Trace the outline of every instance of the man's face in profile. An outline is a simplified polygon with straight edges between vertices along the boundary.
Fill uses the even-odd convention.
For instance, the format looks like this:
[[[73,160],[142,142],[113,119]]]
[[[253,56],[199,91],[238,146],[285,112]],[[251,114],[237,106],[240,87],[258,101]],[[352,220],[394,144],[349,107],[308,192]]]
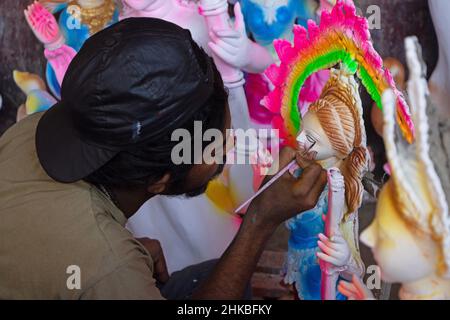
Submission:
[[[188,197],[195,197],[205,193],[209,183],[221,174],[225,165],[225,156],[227,153],[225,141],[221,141],[223,150],[222,151],[224,160],[220,163],[207,164],[205,163],[193,165],[184,182],[178,182],[185,186],[172,186],[170,194],[184,194]],[[228,104],[227,103],[225,114],[224,128],[222,128],[222,134],[225,140],[227,137],[227,132],[231,127],[231,117]]]

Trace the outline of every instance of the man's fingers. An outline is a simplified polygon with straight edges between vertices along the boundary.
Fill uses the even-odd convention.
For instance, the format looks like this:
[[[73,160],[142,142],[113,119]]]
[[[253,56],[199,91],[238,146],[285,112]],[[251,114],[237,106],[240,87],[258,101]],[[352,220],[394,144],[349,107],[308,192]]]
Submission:
[[[309,196],[315,199],[318,199],[322,193],[327,183],[326,171],[325,170],[321,170],[317,179],[316,182],[311,189]]]
[[[147,238],[139,238],[138,241],[146,248],[150,255],[153,261],[154,265],[154,277],[158,282],[164,283],[168,281],[169,275],[164,255],[162,248],[159,241]]]
[[[156,261],[154,261],[154,276],[156,280],[162,283],[166,283],[169,279],[169,275],[164,255],[162,251],[161,252]]]
[[[298,164],[300,168],[304,169],[309,166],[315,163],[314,162],[314,161],[309,158],[308,155],[305,156],[300,153],[297,153],[296,155],[296,159]]]
[[[151,254],[154,265],[154,276],[156,280],[162,283],[166,283],[169,279],[169,275],[166,263],[164,254],[160,245],[158,241],[153,241],[155,242],[150,243],[150,251],[149,249],[150,254]],[[150,252],[151,249],[152,252]]]
[[[275,157],[269,170],[268,174],[265,179],[263,183],[264,183],[271,179],[271,178],[295,159],[297,152],[296,150],[290,147],[286,147],[282,149],[277,157]]]
[[[326,173],[320,165],[313,163],[303,168],[303,171],[299,178],[298,178],[294,188],[298,195],[304,197],[311,195],[311,198],[315,199],[314,195],[320,196],[320,194],[323,190],[326,184]]]
[[[281,169],[288,165],[290,163],[296,158],[297,152],[296,150],[290,147],[286,147],[281,150],[279,158],[279,168]]]

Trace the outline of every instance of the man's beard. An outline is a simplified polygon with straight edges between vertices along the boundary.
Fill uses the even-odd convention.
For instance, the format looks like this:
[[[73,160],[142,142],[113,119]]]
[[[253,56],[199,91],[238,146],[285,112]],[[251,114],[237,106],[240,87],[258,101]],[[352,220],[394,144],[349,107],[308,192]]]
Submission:
[[[210,182],[218,177],[223,171],[225,165],[224,164],[220,164],[218,167],[218,169],[215,174],[211,177],[209,181],[202,185],[190,191],[185,193],[185,195],[187,198],[191,198],[196,197],[200,195],[205,193]]]

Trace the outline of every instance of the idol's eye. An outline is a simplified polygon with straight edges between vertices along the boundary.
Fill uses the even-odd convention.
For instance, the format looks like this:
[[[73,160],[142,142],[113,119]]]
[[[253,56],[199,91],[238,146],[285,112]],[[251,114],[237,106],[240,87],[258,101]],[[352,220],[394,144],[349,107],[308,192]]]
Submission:
[[[306,138],[308,141],[308,142],[313,144],[316,143],[316,140],[311,136],[307,134],[306,133]]]

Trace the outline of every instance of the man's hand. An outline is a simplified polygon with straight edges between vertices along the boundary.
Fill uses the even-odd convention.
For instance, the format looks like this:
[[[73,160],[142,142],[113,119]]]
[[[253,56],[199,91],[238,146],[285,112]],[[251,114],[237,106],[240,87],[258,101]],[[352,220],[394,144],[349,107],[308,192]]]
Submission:
[[[280,168],[283,168],[295,159],[303,171],[299,178],[295,178],[288,172],[287,172],[251,203],[247,211],[246,220],[251,218],[263,227],[276,228],[279,224],[292,217],[315,206],[327,182],[327,173],[320,165],[304,159],[293,148],[284,148],[281,152],[279,162]],[[263,183],[267,183],[273,176],[268,176]]]
[[[154,278],[159,282],[163,283],[168,282],[169,276],[164,255],[159,241],[157,240],[146,238],[137,238],[136,240],[140,242],[147,250],[150,254],[152,258],[154,265]]]
[[[314,207],[327,181],[327,173],[320,166],[304,160],[297,156],[297,152],[290,148],[284,148],[281,153],[279,162],[282,169],[295,158],[303,171],[302,175],[297,179],[287,172],[260,195],[252,201],[248,209],[243,222],[238,233],[228,248],[224,253],[210,276],[195,292],[193,296],[194,299],[241,299],[259,260],[266,243],[279,224],[301,212]],[[267,177],[266,183],[272,177]]]

